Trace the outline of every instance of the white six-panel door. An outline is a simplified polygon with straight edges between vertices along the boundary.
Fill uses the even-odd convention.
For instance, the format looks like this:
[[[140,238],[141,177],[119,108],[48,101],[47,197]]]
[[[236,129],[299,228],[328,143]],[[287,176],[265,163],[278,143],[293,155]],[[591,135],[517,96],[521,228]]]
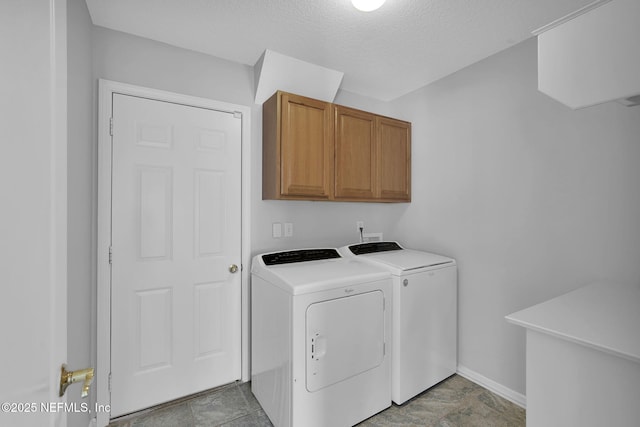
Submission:
[[[229,113],[113,93],[112,184],[111,382],[111,417],[115,417],[239,379],[241,375],[241,224],[241,119]],[[229,267],[236,264],[239,272],[233,273]]]

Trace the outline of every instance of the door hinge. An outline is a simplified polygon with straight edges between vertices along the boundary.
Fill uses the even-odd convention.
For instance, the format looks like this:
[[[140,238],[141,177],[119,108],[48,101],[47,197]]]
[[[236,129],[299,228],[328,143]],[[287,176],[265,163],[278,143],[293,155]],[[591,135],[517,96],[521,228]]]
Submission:
[[[108,376],[108,387],[109,393],[111,393],[112,387],[112,376],[111,371]]]
[[[112,254],[113,256],[112,246],[109,247],[108,256],[108,260],[109,264],[112,264]]]
[[[110,117],[109,124],[109,132],[110,136],[113,136],[113,117]]]

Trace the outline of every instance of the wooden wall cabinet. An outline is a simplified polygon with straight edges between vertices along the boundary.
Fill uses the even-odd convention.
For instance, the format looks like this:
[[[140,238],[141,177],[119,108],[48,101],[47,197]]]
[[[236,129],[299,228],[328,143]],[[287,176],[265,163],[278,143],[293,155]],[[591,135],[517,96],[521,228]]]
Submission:
[[[376,137],[376,116],[373,114],[340,106],[334,106],[335,181],[334,198],[340,200],[365,199],[374,199],[376,195],[377,178],[376,173],[377,165],[376,160],[377,156]]]
[[[263,104],[263,199],[328,200],[332,197],[333,177],[333,156],[334,158],[331,112],[331,104],[326,102],[282,92],[278,92]]]
[[[382,202],[409,202],[411,198],[410,184],[411,178],[411,123],[405,122],[354,109],[283,92],[278,92],[263,104],[263,199],[353,201]]]
[[[377,117],[377,153],[378,189],[377,198],[387,201],[411,201],[411,123],[384,117]]]

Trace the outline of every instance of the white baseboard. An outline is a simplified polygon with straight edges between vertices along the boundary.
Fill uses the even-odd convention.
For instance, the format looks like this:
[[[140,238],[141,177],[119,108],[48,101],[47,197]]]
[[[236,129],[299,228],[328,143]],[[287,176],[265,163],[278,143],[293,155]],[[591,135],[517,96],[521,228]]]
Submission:
[[[458,364],[457,370],[457,374],[479,385],[504,398],[525,409],[526,409],[526,396],[502,385],[468,368]]]

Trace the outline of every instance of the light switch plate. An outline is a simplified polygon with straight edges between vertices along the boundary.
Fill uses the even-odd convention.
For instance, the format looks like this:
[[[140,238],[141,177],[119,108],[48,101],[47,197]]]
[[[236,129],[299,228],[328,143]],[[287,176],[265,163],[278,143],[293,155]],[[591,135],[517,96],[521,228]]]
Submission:
[[[282,236],[282,224],[280,223],[272,223],[272,237],[275,238],[281,238]]]

